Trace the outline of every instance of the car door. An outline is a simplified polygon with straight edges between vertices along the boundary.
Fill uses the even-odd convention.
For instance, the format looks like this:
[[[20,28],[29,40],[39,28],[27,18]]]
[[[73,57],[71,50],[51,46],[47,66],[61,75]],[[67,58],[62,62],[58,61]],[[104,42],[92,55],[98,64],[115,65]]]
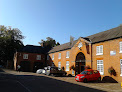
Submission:
[[[99,78],[98,73],[97,69],[96,71],[95,69],[93,72],[93,80],[97,80]]]
[[[93,71],[88,71],[86,77],[88,81],[92,81],[93,79]]]

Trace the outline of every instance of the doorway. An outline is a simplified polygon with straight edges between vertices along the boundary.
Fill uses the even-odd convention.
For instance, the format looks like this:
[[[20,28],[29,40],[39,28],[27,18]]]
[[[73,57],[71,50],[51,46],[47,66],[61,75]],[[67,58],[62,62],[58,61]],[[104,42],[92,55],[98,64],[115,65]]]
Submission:
[[[26,72],[30,72],[30,61],[21,61],[20,63],[21,69],[21,71]]]
[[[75,62],[75,68],[76,66],[75,71],[75,75],[79,74],[80,73],[85,69],[85,64],[86,66],[85,61],[85,55],[81,52],[77,54]]]

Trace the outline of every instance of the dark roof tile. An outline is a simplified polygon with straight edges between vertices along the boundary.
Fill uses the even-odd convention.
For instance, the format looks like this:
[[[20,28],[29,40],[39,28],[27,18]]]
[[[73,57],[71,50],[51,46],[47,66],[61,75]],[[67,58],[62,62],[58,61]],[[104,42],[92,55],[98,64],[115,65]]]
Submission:
[[[98,33],[84,38],[82,36],[81,38],[88,40],[86,41],[91,41],[93,43],[102,42],[100,41],[105,41],[116,38],[121,37],[122,37],[122,26],[120,26],[109,30]],[[70,49],[75,45],[78,40],[75,40],[71,46],[70,43],[70,42],[57,46],[52,48],[48,53],[51,53],[60,51],[68,49]]]
[[[41,54],[45,53],[44,50],[44,48],[40,46],[27,45],[25,46],[18,51],[18,52],[22,52],[33,53],[37,53]]]
[[[93,42],[91,43],[102,42],[100,41],[105,41],[116,38],[121,37],[122,37],[122,26],[120,26],[109,30],[98,33],[87,37],[88,38]]]
[[[60,45],[54,47],[47,53],[51,53],[64,50],[69,49],[70,49],[75,45],[78,40],[74,40],[76,41],[73,41],[72,45],[70,42]]]

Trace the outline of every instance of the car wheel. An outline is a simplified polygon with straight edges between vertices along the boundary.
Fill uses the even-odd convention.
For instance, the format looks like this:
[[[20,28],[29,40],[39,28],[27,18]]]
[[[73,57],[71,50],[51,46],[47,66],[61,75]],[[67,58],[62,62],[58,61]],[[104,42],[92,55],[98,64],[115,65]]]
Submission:
[[[97,81],[100,82],[101,81],[101,77],[99,77]]]
[[[87,79],[84,79],[83,82],[86,83],[87,83]]]
[[[60,78],[61,77],[65,74],[59,74]]]
[[[54,76],[54,74],[51,74],[49,75]]]
[[[65,77],[66,75],[66,73],[64,73],[61,75]]]

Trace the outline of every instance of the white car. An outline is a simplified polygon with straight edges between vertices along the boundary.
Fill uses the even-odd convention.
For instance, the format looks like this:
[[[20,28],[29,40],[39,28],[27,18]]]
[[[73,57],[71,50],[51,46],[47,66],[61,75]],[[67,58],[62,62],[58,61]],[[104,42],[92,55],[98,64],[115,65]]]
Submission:
[[[42,74],[46,74],[44,73],[46,72],[43,68],[42,73]]]
[[[43,70],[45,69],[39,69],[35,72],[39,74],[43,73]]]

